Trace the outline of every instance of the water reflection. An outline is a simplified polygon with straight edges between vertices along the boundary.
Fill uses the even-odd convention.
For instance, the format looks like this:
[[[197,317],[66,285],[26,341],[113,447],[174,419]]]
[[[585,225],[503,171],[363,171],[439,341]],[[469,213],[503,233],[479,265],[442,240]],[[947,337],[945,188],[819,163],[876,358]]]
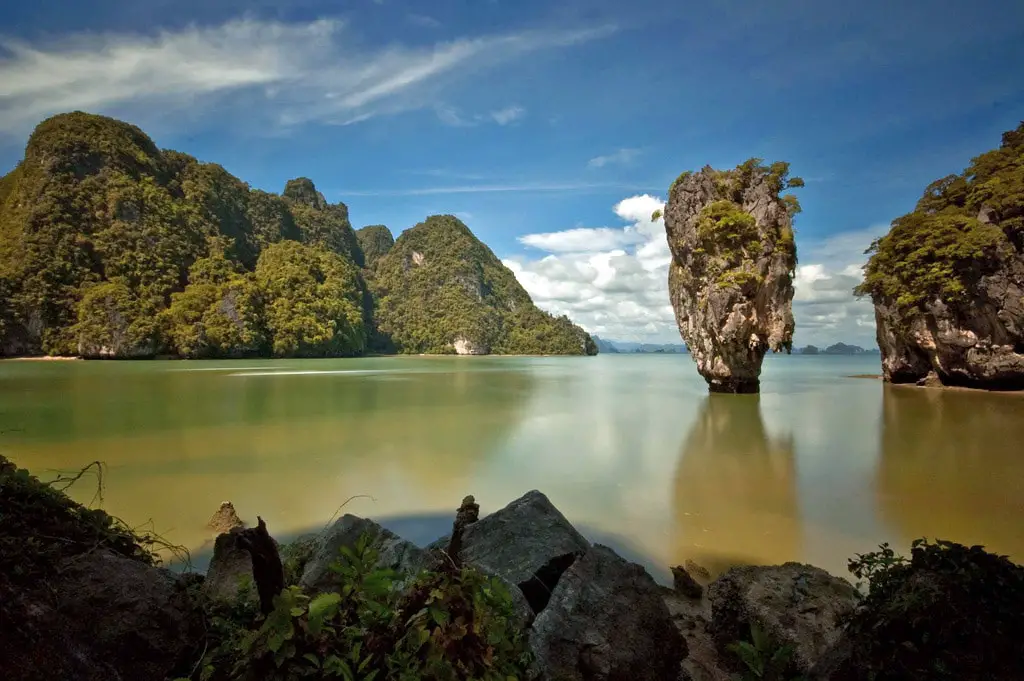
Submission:
[[[977,543],[1018,558],[1024,557],[1024,420],[1024,396],[943,390],[927,390],[889,386],[883,394],[881,449],[876,475],[878,503],[882,515],[905,545],[919,536],[939,537],[971,544]]]
[[[734,564],[783,562],[801,554],[802,535],[793,441],[791,437],[777,439],[768,437],[761,412],[759,395],[709,395],[705,399],[695,424],[685,442],[675,477],[674,502],[677,525],[675,554],[678,560],[692,559],[715,574]]]
[[[534,389],[534,376],[515,367],[498,366],[492,371],[478,364],[467,372],[459,365],[410,360],[402,368],[426,367],[425,372],[406,371],[401,381],[338,375],[295,375],[236,377],[223,373],[169,375],[165,372],[124,370],[123,380],[111,380],[111,366],[102,374],[84,372],[59,383],[61,392],[44,396],[50,418],[20,419],[21,430],[2,442],[10,456],[37,472],[55,468],[73,468],[101,458],[108,466],[104,508],[134,524],[158,518],[155,528],[173,541],[197,550],[209,539],[205,524],[220,502],[230,498],[244,518],[262,515],[279,533],[305,529],[327,520],[347,497],[369,494],[374,500],[356,499],[345,510],[363,515],[384,516],[410,512],[449,511],[456,506],[480,467],[485,467],[520,419]],[[94,490],[82,489],[77,495],[88,502]],[[361,360],[349,360],[345,367],[352,368]]]

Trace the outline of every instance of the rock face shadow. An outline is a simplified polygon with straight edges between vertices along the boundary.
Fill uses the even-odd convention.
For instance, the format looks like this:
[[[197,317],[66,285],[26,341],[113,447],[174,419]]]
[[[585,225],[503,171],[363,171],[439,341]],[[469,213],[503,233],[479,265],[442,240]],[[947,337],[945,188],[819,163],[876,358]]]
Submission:
[[[676,518],[674,557],[678,564],[691,560],[706,569],[712,578],[736,565],[781,563],[799,558],[802,546],[802,522],[797,493],[797,473],[792,438],[774,439],[767,435],[757,395],[726,395],[712,394],[706,397],[692,430],[684,443],[676,473],[673,495]]]

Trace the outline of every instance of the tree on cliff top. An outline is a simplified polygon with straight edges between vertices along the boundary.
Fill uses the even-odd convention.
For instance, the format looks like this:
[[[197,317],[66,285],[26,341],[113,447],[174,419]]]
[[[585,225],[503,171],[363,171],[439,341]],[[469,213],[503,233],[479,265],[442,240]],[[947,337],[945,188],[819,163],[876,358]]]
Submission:
[[[854,290],[859,296],[870,295],[875,302],[893,303],[904,312],[913,313],[930,300],[938,298],[948,302],[964,302],[979,278],[994,271],[1007,255],[1024,252],[1024,126],[1023,122],[1017,129],[1003,134],[1001,147],[974,158],[964,173],[943,177],[929,185],[913,211],[894,220],[890,232],[873,243],[867,252],[871,255],[865,267],[864,281]]]

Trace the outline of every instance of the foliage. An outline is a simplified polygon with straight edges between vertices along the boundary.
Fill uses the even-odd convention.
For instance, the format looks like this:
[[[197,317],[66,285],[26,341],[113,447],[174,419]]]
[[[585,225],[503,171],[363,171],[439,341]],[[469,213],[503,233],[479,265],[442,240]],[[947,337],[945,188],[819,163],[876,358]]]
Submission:
[[[585,332],[564,318],[558,318],[537,309],[509,269],[453,215],[433,216],[403,233],[386,256],[378,261],[372,283],[375,299],[375,314],[380,332],[390,340],[398,351],[408,353],[452,353],[455,340],[464,338],[495,353],[512,354],[594,354],[596,347]]]
[[[264,299],[266,326],[272,340],[272,351],[275,356],[298,356],[307,357],[352,355],[362,353],[366,347],[366,332],[362,308],[362,283],[354,264],[325,249],[292,242],[281,242],[265,249],[256,265],[255,280]]]
[[[377,566],[378,556],[366,534],[352,547],[341,548],[341,560],[330,567],[339,577],[337,590],[310,597],[297,586],[288,587],[275,599],[275,608],[253,631],[221,612],[217,624],[218,644],[205,656],[199,678],[204,681],[335,679],[373,681],[478,679],[500,681],[523,678],[529,660],[524,635],[514,623],[511,597],[499,581],[466,568],[419,573],[404,591],[396,588],[404,576]]]
[[[663,212],[661,209],[657,209],[652,212],[651,219],[652,222],[655,222],[663,217]]]
[[[583,353],[594,347],[580,327],[536,310],[515,277],[463,227],[450,245],[442,238],[432,239],[431,261],[441,265],[409,277],[391,267],[372,296],[362,277],[377,279],[375,264],[386,257],[393,240],[384,226],[370,226],[357,238],[344,203],[329,204],[307,177],[289,180],[281,196],[251,188],[217,164],[203,163],[184,153],[158,149],[139,128],[110,118],[77,112],[55,116],[41,123],[30,137],[23,160],[0,180],[0,353],[74,355],[82,348],[110,348],[117,357],[168,352],[187,357],[234,357],[254,355],[350,355],[365,352],[370,336],[377,351],[452,352],[452,341],[460,334],[498,351]],[[203,272],[214,265],[228,274],[213,281]],[[371,252],[366,271],[359,273],[365,258],[360,238]]]
[[[895,220],[888,234],[875,241],[867,251],[871,256],[865,268],[864,281],[854,291],[859,295],[871,295],[874,301],[893,304],[904,313],[913,314],[936,298],[952,303],[964,303],[980,278],[995,271],[1009,254],[1024,252],[1024,126],[1024,122],[1016,130],[1004,133],[1001,147],[976,157],[963,173],[942,178],[929,185],[913,211]]]
[[[988,553],[980,546],[967,547],[950,541],[914,540],[910,560],[897,555],[886,543],[877,552],[859,555],[849,563],[849,569],[857,578],[870,580],[869,593],[851,617],[846,630],[853,644],[853,664],[859,677],[878,680],[1007,679],[1024,678],[1024,653],[1019,644],[1019,632],[1024,631],[1024,567],[1013,564],[1004,556]]]
[[[746,672],[742,676],[742,681],[782,681],[786,679],[793,681],[801,681],[802,677],[790,676],[794,649],[788,645],[779,645],[774,641],[758,626],[752,623],[750,627],[751,641],[737,641],[728,645],[727,649],[739,658],[746,668]]]
[[[78,340],[78,352],[85,356],[111,355],[118,356],[150,355],[154,352],[157,328],[150,306],[144,301],[140,301],[122,279],[116,279],[87,288],[78,307],[78,323],[73,327]]]
[[[369,225],[355,232],[364,256],[366,267],[373,267],[379,259],[388,253],[394,244],[394,237],[385,225]]]

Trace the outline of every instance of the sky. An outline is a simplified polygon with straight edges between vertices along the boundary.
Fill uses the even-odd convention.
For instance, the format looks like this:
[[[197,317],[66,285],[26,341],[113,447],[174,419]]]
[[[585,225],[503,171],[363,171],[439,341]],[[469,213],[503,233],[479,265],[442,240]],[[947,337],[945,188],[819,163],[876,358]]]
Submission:
[[[115,116],[139,125],[159,144],[219,164],[254,187],[279,192],[290,177],[309,176],[330,201],[347,203],[354,226],[385,223],[396,235],[434,213],[456,214],[506,263],[542,308],[567,315],[593,333],[619,341],[680,342],[667,295],[668,252],[662,223],[649,220],[678,173],[707,165],[730,168],[750,157],[789,161],[792,173],[807,180],[795,224],[799,262],[794,305],[797,345],[844,342],[875,346],[871,304],[853,297],[869,243],[914,204],[928,182],[963,168],[1024,118],[1024,3],[1004,0],[865,0],[858,2],[706,0],[702,3],[604,0],[348,0],[40,0],[5,5],[0,31],[0,173],[17,164],[33,126],[50,114],[78,109]]]

